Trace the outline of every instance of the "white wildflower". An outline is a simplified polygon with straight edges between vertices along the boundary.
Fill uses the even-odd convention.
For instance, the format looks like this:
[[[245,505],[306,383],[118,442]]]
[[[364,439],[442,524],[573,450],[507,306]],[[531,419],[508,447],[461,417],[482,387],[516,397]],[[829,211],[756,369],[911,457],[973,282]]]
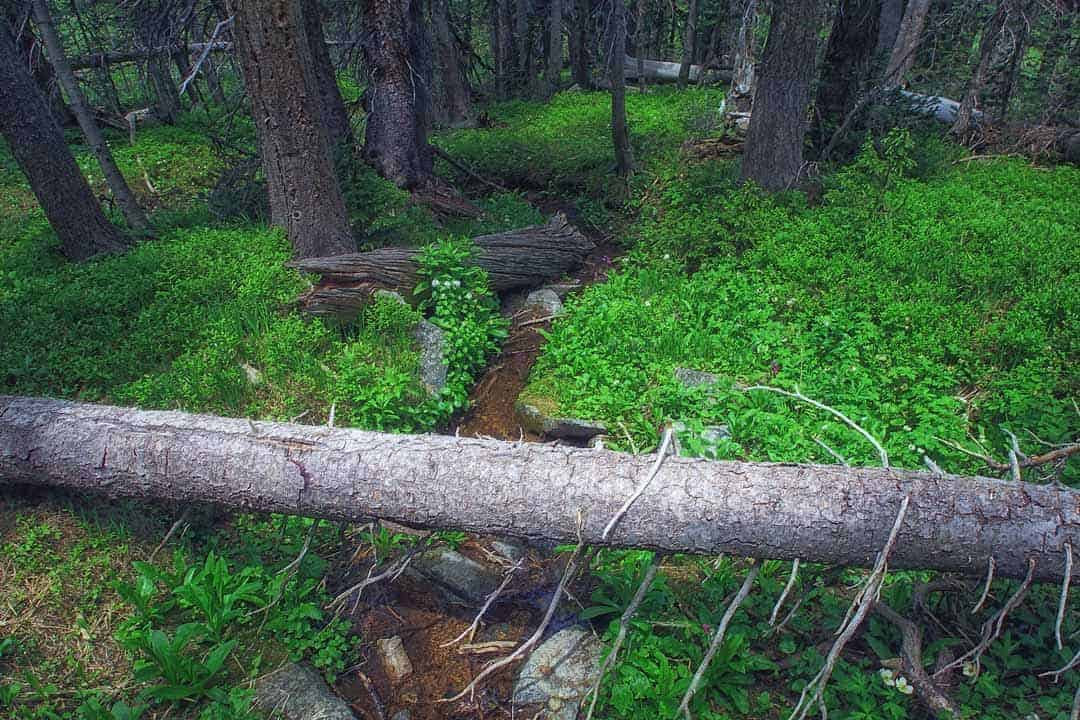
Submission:
[[[886,686],[893,687],[896,685],[896,680],[895,673],[893,670],[886,668],[879,669],[879,674]]]
[[[962,669],[962,674],[966,677],[974,677],[977,675],[978,671],[975,663],[969,661],[964,663]]]
[[[436,277],[434,280],[433,278],[431,283],[432,287],[438,287],[439,285],[439,281]]]
[[[896,679],[895,684],[896,689],[903,694],[908,695],[913,694],[914,690],[913,686],[910,685],[905,677],[901,676]]]

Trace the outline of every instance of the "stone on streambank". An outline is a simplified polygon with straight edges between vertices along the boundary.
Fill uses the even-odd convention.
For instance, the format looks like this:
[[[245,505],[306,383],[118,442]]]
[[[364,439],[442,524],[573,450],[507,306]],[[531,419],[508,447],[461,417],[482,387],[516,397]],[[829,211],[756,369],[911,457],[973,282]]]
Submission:
[[[449,595],[448,600],[476,605],[482,604],[501,582],[503,573],[501,569],[482,564],[448,548],[433,548],[417,555],[413,560],[406,573],[414,578],[435,583]]]
[[[356,720],[355,716],[343,699],[335,695],[319,673],[307,666],[296,663],[290,663],[256,681],[254,705],[269,717],[281,720]]]
[[[449,368],[445,355],[445,335],[443,330],[429,321],[425,319],[419,322],[412,333],[419,350],[419,372],[421,381],[426,389],[433,395],[437,394],[445,387]]]
[[[523,394],[514,405],[519,422],[524,429],[532,433],[553,438],[582,441],[586,441],[595,436],[606,433],[607,427],[600,422],[558,415],[555,403],[546,399]]]
[[[589,692],[596,680],[599,671],[601,656],[601,643],[593,634],[579,627],[565,628],[554,634],[533,651],[519,672],[513,691],[513,703],[518,704],[545,704],[550,712],[546,717],[556,720],[574,720],[577,716],[579,705]]]

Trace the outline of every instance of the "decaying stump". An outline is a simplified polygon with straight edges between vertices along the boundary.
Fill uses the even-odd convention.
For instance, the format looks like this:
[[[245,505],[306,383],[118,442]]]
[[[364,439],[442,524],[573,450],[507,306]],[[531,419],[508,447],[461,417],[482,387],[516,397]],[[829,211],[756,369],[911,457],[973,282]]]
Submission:
[[[476,264],[487,271],[492,291],[501,292],[540,285],[579,267],[595,247],[594,243],[581,233],[560,212],[546,224],[473,238],[479,249]],[[416,257],[418,250],[414,248],[389,247],[367,252],[298,260],[288,263],[290,267],[322,276],[319,282],[299,300],[302,309],[314,315],[346,318],[356,313],[376,289],[412,290],[418,282]]]

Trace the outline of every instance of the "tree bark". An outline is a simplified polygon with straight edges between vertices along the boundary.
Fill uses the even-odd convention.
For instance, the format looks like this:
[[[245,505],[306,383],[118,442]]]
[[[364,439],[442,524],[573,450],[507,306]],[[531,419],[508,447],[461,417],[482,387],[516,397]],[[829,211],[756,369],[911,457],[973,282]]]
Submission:
[[[917,50],[920,44],[928,12],[931,4],[931,0],[908,0],[898,32],[890,54],[885,74],[886,82],[898,85],[914,65],[917,55]]]
[[[548,22],[548,50],[545,68],[545,94],[549,97],[557,91],[563,65],[563,0],[548,0],[549,5]]]
[[[154,94],[154,114],[157,119],[167,124],[175,124],[181,109],[181,101],[168,64],[168,55],[151,55],[147,61],[147,71]]]
[[[63,47],[52,23],[46,0],[32,0],[33,17],[49,54],[49,60],[56,76],[67,94],[73,112],[84,135],[102,170],[105,180],[117,202],[129,226],[138,233],[150,234],[150,227],[145,215],[116,164],[88,105],[76,78],[67,62]]]
[[[327,135],[322,126],[323,109],[300,0],[238,0],[234,6],[236,16],[234,34],[237,39],[242,70],[256,128],[262,165],[267,182],[272,224],[284,228],[297,258],[340,254],[356,250]]]
[[[874,56],[882,65],[888,60],[896,43],[904,13],[904,0],[880,0]]]
[[[725,100],[725,114],[749,117],[756,85],[756,59],[754,29],[758,19],[759,0],[746,0],[740,20],[739,28],[735,42],[732,74],[730,90]]]
[[[572,46],[577,48],[571,59],[572,65],[571,70],[574,82],[582,89],[589,89],[593,86],[590,71],[592,55],[590,44],[591,35],[589,31],[591,20],[592,0],[577,0],[575,8],[575,25],[569,32],[573,40]]]
[[[424,186],[432,180],[433,160],[427,141],[431,120],[430,84],[431,80],[431,57],[419,0],[371,0],[366,18],[368,29],[363,45],[365,62],[370,70],[370,83],[366,95],[369,112],[366,130],[364,157],[381,175],[403,189],[412,189]]]
[[[964,96],[961,101],[956,120],[951,129],[954,134],[963,135],[970,130],[972,123],[972,115],[978,104],[979,96],[985,86],[992,56],[1009,12],[1010,0],[999,0],[995,10],[988,19],[983,28],[979,46],[979,60],[973,72]]]
[[[346,158],[350,157],[354,148],[354,139],[350,120],[342,99],[337,81],[337,74],[326,44],[318,0],[303,0],[304,29],[312,57],[312,68],[321,103],[321,124],[327,136],[332,157],[336,163],[339,157]]]
[[[537,286],[550,279],[559,277],[578,268],[596,246],[573,227],[562,214],[558,214],[547,224],[473,238],[480,251],[475,260],[478,266],[487,271],[491,288],[497,292]],[[301,301],[302,308],[311,314],[344,318],[354,315],[368,300],[373,290],[383,288],[411,291],[418,283],[416,257],[418,251],[410,248],[391,247],[372,251],[325,258],[314,258],[290,263],[290,267],[323,276],[321,280]]]
[[[680,90],[685,88],[690,78],[690,67],[693,63],[697,39],[698,0],[689,0],[687,19],[683,41],[682,56],[677,82]]]
[[[772,23],[765,50],[742,162],[741,173],[743,180],[751,180],[767,190],[780,190],[793,187],[804,165],[803,152],[807,110],[815,67],[810,59],[816,57],[818,26],[822,0],[775,0]]]
[[[186,503],[207,502],[240,509],[354,521],[378,518],[420,526],[515,536],[538,542],[577,542],[579,517],[582,540],[588,544],[651,548],[666,552],[737,555],[864,567],[875,563],[905,496],[911,499],[888,563],[894,569],[931,569],[982,575],[993,557],[996,577],[1024,577],[1031,558],[1039,581],[1058,581],[1064,572],[1066,544],[1080,546],[1080,499],[1075,491],[1055,486],[889,469],[793,464],[721,462],[669,456],[605,541],[602,531],[647,474],[655,458],[600,450],[431,435],[400,435],[101,406],[47,399],[0,396],[0,482],[63,486],[82,491]]]
[[[625,101],[625,76],[627,33],[625,0],[612,0],[612,50],[608,62],[610,70],[612,121],[612,135],[615,152],[616,170],[619,177],[627,178],[633,171],[634,159],[627,124]]]
[[[878,33],[879,0],[842,0],[838,3],[832,30],[829,36],[815,102],[816,119],[812,142],[819,150],[823,149],[833,133],[854,106],[860,91],[864,91],[874,69],[875,43]]]
[[[442,97],[441,108],[443,121],[452,126],[461,124],[469,120],[469,95],[467,90],[456,43],[450,25],[449,4],[448,0],[432,0],[431,10],[432,24],[441,81]]]
[[[646,35],[645,30],[646,6],[646,0],[636,0],[636,17],[634,38],[636,61],[634,70],[637,76],[639,92],[645,94],[647,87],[647,80],[645,72]]]
[[[67,146],[61,130],[42,93],[31,75],[9,29],[6,19],[0,17],[0,131],[20,168],[28,178],[32,190],[60,241],[62,254],[73,261],[81,261],[98,254],[122,250],[126,246],[117,228],[108,221]]]
[[[624,65],[624,79],[640,79],[641,73],[644,73],[645,78],[655,83],[678,82],[682,66],[682,63],[636,58],[626,55]],[[703,65],[691,64],[688,70],[688,81],[697,83],[704,71]]]

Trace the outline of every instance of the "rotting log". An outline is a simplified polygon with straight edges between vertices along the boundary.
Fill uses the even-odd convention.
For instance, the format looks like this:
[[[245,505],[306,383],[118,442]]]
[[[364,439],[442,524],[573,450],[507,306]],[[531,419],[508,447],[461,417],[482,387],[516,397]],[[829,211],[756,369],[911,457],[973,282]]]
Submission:
[[[676,552],[791,559],[851,566],[870,566],[886,541],[901,503],[909,496],[909,506],[889,561],[890,566],[984,574],[992,556],[997,576],[1024,577],[1029,559],[1036,561],[1035,577],[1043,581],[1059,580],[1065,568],[1065,546],[1080,547],[1080,493],[1063,487],[892,469],[794,464],[724,462],[669,457],[605,542],[603,529],[646,476],[655,458],[600,450],[433,435],[402,435],[103,406],[48,399],[0,396],[0,484],[61,486],[80,491],[190,503],[214,503],[238,509],[354,521],[378,518],[414,525],[513,536],[546,543],[575,541],[580,514],[584,542]]]
[[[678,82],[681,63],[646,59],[641,62],[641,71],[648,82]],[[713,73],[718,81],[731,82],[731,68],[721,69],[711,68],[705,71],[702,65],[690,65],[688,79],[691,83],[697,83],[702,72]],[[627,55],[624,58],[624,70],[626,82],[639,79],[639,62],[637,58]]]
[[[473,238],[479,250],[475,260],[477,265],[487,271],[491,288],[497,292],[536,286],[578,268],[595,247],[594,243],[572,226],[563,214],[558,213],[545,225],[534,226]],[[298,260],[288,263],[289,267],[320,275],[322,279],[300,299],[301,308],[313,315],[345,317],[356,313],[376,289],[412,289],[418,284],[416,255],[419,251],[415,248],[389,247],[366,252]]]

